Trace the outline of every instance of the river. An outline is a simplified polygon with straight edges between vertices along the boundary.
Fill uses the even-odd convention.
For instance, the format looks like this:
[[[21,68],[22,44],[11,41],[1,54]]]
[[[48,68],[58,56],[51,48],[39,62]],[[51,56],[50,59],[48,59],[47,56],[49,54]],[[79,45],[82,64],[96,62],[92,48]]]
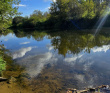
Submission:
[[[68,88],[72,88],[81,89],[89,87],[94,87],[102,85],[109,85],[110,83],[110,29],[108,28],[109,29],[104,29],[100,31],[95,37],[93,32],[89,30],[79,31],[47,31],[26,30],[15,30],[0,34],[0,37],[1,45],[3,44],[5,48],[9,50],[11,58],[13,59],[13,62],[8,62],[6,69],[3,72],[3,76],[10,79],[8,83],[10,84],[6,83],[2,84],[2,92],[5,93],[6,88],[7,90],[11,92],[8,93],[19,93],[18,90],[22,93],[65,93],[66,89]],[[13,83],[9,83],[9,82],[13,81]],[[8,86],[12,86],[10,87],[8,88]],[[10,66],[11,63],[11,68]]]

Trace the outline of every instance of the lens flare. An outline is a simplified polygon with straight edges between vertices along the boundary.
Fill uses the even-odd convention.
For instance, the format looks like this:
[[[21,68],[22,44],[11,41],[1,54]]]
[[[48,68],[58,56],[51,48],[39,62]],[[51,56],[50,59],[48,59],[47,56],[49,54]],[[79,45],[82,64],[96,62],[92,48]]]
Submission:
[[[98,25],[96,30],[94,36],[96,36],[96,34],[100,31],[104,24],[107,19],[110,12],[110,8],[108,6],[102,15],[99,19],[97,23]]]

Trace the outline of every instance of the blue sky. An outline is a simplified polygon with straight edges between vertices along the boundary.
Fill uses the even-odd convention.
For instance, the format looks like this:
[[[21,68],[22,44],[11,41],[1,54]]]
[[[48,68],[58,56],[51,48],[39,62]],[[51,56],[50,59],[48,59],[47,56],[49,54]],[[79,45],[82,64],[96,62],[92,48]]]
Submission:
[[[15,5],[15,6],[19,6],[19,7],[18,11],[24,14],[20,15],[23,16],[28,16],[33,13],[34,10],[40,10],[44,12],[44,11],[48,11],[49,6],[50,8],[50,3],[53,1],[50,0],[21,0],[20,4],[19,5]]]

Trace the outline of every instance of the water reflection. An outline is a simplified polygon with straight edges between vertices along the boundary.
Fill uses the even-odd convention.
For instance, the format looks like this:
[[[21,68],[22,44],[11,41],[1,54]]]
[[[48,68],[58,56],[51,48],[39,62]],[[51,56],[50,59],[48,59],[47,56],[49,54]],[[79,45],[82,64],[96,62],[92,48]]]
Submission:
[[[54,45],[54,49],[58,49],[58,53],[63,55],[65,56],[67,54],[71,54],[69,53],[73,54],[77,54],[81,52],[82,51],[84,51],[90,53],[91,48],[96,47],[94,46],[101,47],[103,45],[107,45],[109,43],[110,39],[110,37],[107,37],[102,35],[98,35],[98,36],[94,38],[95,37],[91,34],[83,34],[71,32],[72,33],[64,32],[66,33],[55,34],[55,36],[52,35],[54,35],[53,33],[49,34],[53,37],[51,41],[52,45],[53,47]]]
[[[102,52],[102,51],[106,52],[110,49],[110,45],[104,45],[101,47],[95,47],[91,49],[93,52]]]
[[[39,55],[31,56],[26,57],[21,60],[20,60],[19,64],[20,64],[26,67],[29,75],[32,77],[34,77],[38,75],[42,70],[46,64],[49,64],[47,63],[53,64],[54,61],[55,63],[58,59],[54,57],[54,56],[51,52],[47,52],[47,53]]]
[[[20,91],[25,92],[23,91],[29,90],[25,93],[34,93],[46,93],[44,92],[51,93],[61,93],[65,91],[66,89],[71,87],[81,89],[85,87],[91,87],[104,84],[109,84],[110,80],[110,61],[109,63],[110,46],[109,41],[110,43],[110,34],[108,31],[100,32],[100,34],[95,37],[90,33],[83,31],[79,33],[79,32],[74,31],[66,32],[68,31],[58,32],[50,32],[28,31],[14,31],[15,34],[11,33],[9,33],[5,35],[2,34],[0,40],[2,40],[1,44],[4,44],[5,47],[10,50],[12,58],[10,57],[11,58],[5,61],[8,61],[6,70],[4,72],[4,77],[8,78],[13,76],[15,80],[14,80],[17,85],[16,87],[17,89],[20,84],[21,88]],[[24,87],[25,85],[25,89],[23,89]],[[9,37],[12,36],[14,37]]]
[[[21,48],[21,49],[17,51],[12,54],[13,55],[13,59],[20,58],[24,56],[25,56],[26,53],[30,51],[34,48],[37,48],[35,47],[27,47],[25,48]]]
[[[79,59],[83,56],[83,54],[81,55],[75,55],[72,57],[68,57],[63,60],[66,62],[73,62]]]
[[[19,43],[22,44],[29,44],[31,42],[21,42],[23,43]]]

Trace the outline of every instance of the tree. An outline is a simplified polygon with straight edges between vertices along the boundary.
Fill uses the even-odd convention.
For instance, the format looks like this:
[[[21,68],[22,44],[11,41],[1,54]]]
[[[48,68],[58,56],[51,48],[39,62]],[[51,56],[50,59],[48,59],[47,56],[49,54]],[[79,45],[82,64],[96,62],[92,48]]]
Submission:
[[[65,19],[67,16],[67,14],[69,10],[68,6],[69,0],[58,0],[55,2],[51,3],[51,6],[50,11],[51,15],[54,15],[61,19]]]
[[[20,16],[17,16],[16,18],[15,16],[12,22],[13,26],[16,27],[22,25],[24,18]]]
[[[95,16],[94,8],[95,4],[93,1],[94,0],[85,0],[87,1],[82,0],[81,5],[83,9],[83,12],[82,17],[84,18],[93,19]]]
[[[8,27],[8,26],[11,22],[12,17],[17,14],[17,7],[12,6],[15,5],[19,4],[20,0],[0,0],[0,30],[2,30]]]

